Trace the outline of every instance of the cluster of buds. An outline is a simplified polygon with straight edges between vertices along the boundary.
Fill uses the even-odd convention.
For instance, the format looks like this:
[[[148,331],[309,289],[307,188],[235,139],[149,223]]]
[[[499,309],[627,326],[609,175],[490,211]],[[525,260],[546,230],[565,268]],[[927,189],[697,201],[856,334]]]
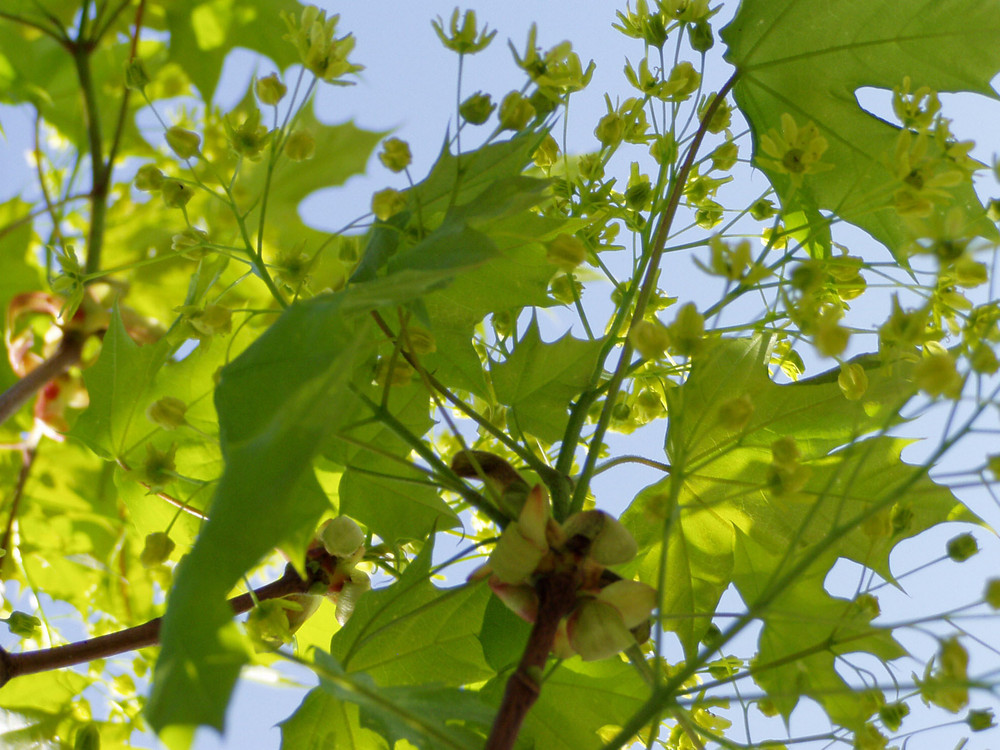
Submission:
[[[541,485],[536,485],[529,493],[517,519],[505,528],[487,564],[473,574],[474,580],[488,577],[491,590],[513,611],[529,623],[538,617],[539,599],[535,584],[543,577],[556,572],[572,570],[577,587],[575,606],[560,622],[552,651],[558,658],[567,658],[577,653],[587,661],[608,658],[649,637],[651,614],[657,603],[656,590],[641,582],[623,579],[607,568],[628,562],[636,555],[637,547],[631,535],[617,520],[600,510],[580,511],[559,524],[551,517],[548,499]]]
[[[312,580],[318,580],[315,591],[259,602],[248,617],[247,628],[255,640],[266,647],[275,648],[291,640],[293,635],[319,607],[324,596],[336,605],[335,617],[342,626],[350,617],[360,596],[371,588],[369,576],[357,568],[366,553],[365,535],[355,521],[345,515],[324,522],[317,532],[307,551],[306,566]]]

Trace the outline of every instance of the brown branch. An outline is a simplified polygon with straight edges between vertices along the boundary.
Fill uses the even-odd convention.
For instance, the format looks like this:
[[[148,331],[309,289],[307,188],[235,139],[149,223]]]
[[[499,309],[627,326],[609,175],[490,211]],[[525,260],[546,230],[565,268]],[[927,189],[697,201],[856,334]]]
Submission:
[[[15,413],[30,398],[52,380],[67,372],[74,365],[79,362],[82,353],[85,336],[81,332],[66,331],[59,346],[53,355],[41,363],[0,395],[0,424],[2,424]]]
[[[56,647],[28,652],[11,653],[0,648],[0,688],[15,677],[86,663],[96,659],[105,658],[158,644],[162,618],[156,618],[138,626],[102,636]],[[282,577],[255,590],[230,599],[229,603],[235,615],[247,612],[255,605],[254,597],[259,601],[281,598],[293,594],[306,593],[315,582],[312,577],[302,579],[292,565],[288,565]]]
[[[3,535],[0,539],[0,549],[9,555],[13,532],[13,528],[19,511],[19,507],[24,494],[24,490],[36,457],[40,435],[34,430],[21,450],[22,462],[17,481],[12,496],[8,518]]]
[[[520,662],[515,672],[508,680],[502,703],[485,746],[485,750],[510,750],[514,745],[527,713],[539,697],[541,688],[540,679],[554,641],[560,621],[571,611],[576,602],[578,581],[575,571],[560,571],[543,576],[536,584],[539,601],[538,613]]]

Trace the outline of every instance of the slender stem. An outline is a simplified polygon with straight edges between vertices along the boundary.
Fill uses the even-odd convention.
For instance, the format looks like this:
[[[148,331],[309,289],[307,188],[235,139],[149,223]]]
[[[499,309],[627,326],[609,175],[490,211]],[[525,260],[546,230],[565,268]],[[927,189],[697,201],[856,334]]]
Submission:
[[[707,131],[707,126],[715,112],[737,80],[739,73],[735,72],[714,98],[702,117],[701,123],[689,147],[685,161],[678,173],[664,209],[652,245],[650,257],[636,301],[629,328],[629,333],[642,320],[646,307],[656,288],[657,277],[663,253],[680,201],[687,177],[691,170],[701,143]],[[630,367],[633,350],[629,335],[625,335],[618,364],[611,378],[607,391],[606,402],[600,416],[594,433],[590,440],[590,447],[571,502],[570,513],[579,511],[583,506],[605,434],[610,424],[614,398],[620,389]]]
[[[93,273],[99,269],[104,235],[110,172],[110,164],[104,163],[99,107],[97,103],[95,87],[90,71],[90,56],[93,50],[93,44],[82,37],[82,30],[81,37],[76,40],[72,47],[74,61],[84,101],[84,115],[86,122],[91,164],[91,212],[85,268],[86,273]]]
[[[2,424],[15,413],[30,398],[52,380],[61,375],[80,360],[84,341],[84,336],[76,332],[66,332],[56,352],[0,395],[0,424]]]
[[[0,649],[0,686],[19,676],[58,669],[120,654],[158,644],[162,618],[156,618],[138,626],[79,642],[29,652],[13,653]],[[254,597],[258,601],[280,598],[294,594],[307,593],[315,581],[301,578],[292,566],[288,564],[282,577],[257,589],[230,599],[229,603],[234,613],[239,614],[249,611],[254,605]]]
[[[513,748],[527,713],[537,700],[541,689],[540,678],[552,648],[560,620],[571,611],[576,602],[577,586],[576,575],[572,570],[543,576],[535,586],[539,599],[538,614],[518,667],[508,680],[501,706],[496,717],[484,750],[509,750]]]

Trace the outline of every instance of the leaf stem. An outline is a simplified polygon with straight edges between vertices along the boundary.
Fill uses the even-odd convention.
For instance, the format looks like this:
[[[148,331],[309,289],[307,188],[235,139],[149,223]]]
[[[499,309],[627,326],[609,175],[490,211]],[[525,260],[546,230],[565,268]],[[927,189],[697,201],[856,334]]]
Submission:
[[[158,644],[162,617],[131,628],[86,640],[55,647],[28,652],[12,653],[0,648],[0,688],[15,677],[41,672],[54,670],[120,654]],[[254,597],[258,601],[280,598],[293,594],[306,593],[316,581],[311,577],[304,579],[300,577],[293,566],[288,564],[282,577],[259,588],[230,599],[229,603],[235,615],[249,611],[254,605]]]

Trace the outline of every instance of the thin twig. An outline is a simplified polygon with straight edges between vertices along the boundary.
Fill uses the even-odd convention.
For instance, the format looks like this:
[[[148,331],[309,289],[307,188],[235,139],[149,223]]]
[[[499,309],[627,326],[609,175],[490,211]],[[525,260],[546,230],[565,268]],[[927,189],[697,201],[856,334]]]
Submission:
[[[51,648],[13,654],[0,648],[0,688],[15,677],[67,667],[109,657],[158,644],[162,618],[156,618],[138,626],[86,640]],[[292,565],[288,565],[282,577],[255,590],[230,599],[229,603],[235,615],[249,611],[257,601],[275,599],[294,594],[306,593],[315,582],[312,578],[302,579]]]
[[[0,540],[0,549],[9,554],[10,546],[13,535],[13,529],[27,482],[35,459],[41,435],[36,429],[27,440],[21,450],[22,462],[17,481],[12,495],[8,517],[3,536]]]
[[[85,337],[79,332],[67,331],[55,353],[18,381],[0,395],[0,424],[2,424],[20,409],[25,402],[52,380],[67,372],[72,366],[79,362],[81,356]]]

